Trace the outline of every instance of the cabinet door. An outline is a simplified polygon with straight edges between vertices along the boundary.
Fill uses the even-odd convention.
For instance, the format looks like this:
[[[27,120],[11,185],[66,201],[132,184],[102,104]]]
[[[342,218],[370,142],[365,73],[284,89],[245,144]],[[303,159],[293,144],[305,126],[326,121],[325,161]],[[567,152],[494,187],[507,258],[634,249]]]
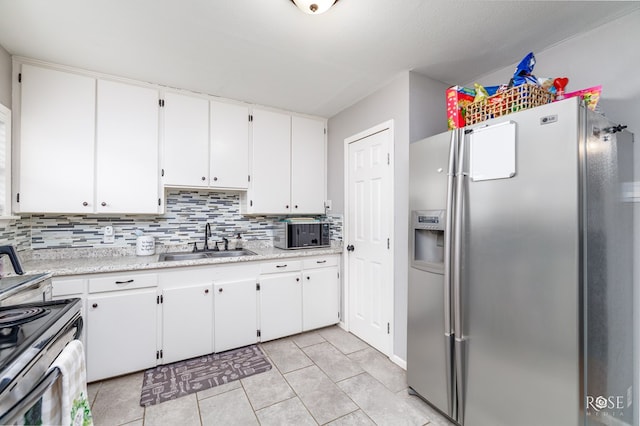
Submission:
[[[163,168],[164,172],[163,181],[164,185],[174,186],[203,187],[209,184],[208,170],[209,166],[209,103],[207,99],[173,93],[166,93],[164,97],[164,135]]]
[[[158,90],[103,80],[98,80],[97,111],[96,194],[96,213],[158,213],[159,178],[158,169]]]
[[[314,329],[338,323],[339,321],[339,290],[338,267],[329,267],[309,270],[303,272],[303,284],[302,289],[303,331]]]
[[[211,130],[210,186],[214,187],[234,189],[247,189],[248,185],[249,143],[249,125],[248,118],[249,114],[248,107],[243,105],[212,101],[210,122]]]
[[[156,314],[157,310],[156,295],[156,288],[121,292],[105,293],[98,295],[90,295],[87,299],[87,381],[93,381],[137,371],[155,366],[156,362]]]
[[[271,111],[254,109],[253,114],[251,182],[248,197],[249,201],[247,209],[249,213],[277,214],[282,213],[289,213],[290,207],[290,133],[291,119],[289,115]]]
[[[261,275],[260,280],[260,319],[261,341],[271,340],[301,332],[302,328],[302,290],[300,273]]]
[[[325,135],[325,124],[322,120],[293,116],[291,126],[291,214],[324,214],[324,206],[326,182]]]
[[[163,290],[162,316],[163,320],[162,334],[163,338],[162,348],[163,352],[162,363],[164,364],[208,354],[213,353],[213,304],[212,283],[201,284],[167,289]]]
[[[248,345],[257,342],[257,295],[255,278],[246,280],[214,283],[215,306],[214,311],[215,320],[214,345],[214,351],[219,352]]]
[[[95,89],[96,82],[93,78],[24,64],[22,68],[20,124],[19,163],[19,189],[20,199],[15,208],[22,212],[65,213],[88,213],[93,211],[94,191]]]

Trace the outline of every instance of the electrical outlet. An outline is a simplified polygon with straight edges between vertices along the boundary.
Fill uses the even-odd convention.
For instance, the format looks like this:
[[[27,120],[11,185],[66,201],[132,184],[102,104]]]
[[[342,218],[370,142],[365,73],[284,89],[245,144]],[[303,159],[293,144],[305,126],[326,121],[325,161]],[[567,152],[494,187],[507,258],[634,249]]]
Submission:
[[[108,244],[114,243],[115,239],[115,237],[114,230],[112,226],[105,226],[103,232],[103,243]]]

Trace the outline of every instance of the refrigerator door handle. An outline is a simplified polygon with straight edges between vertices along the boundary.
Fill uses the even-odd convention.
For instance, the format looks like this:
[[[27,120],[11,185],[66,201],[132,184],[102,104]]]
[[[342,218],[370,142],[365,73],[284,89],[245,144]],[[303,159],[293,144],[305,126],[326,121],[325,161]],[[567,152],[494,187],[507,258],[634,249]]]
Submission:
[[[459,424],[464,424],[465,395],[466,391],[465,384],[465,376],[466,344],[463,332],[463,326],[461,280],[462,253],[461,248],[463,231],[463,224],[464,192],[466,180],[463,170],[465,158],[465,135],[459,134],[458,153],[455,186],[455,206],[452,253],[453,259],[452,272],[453,294],[453,313],[455,344],[454,350],[455,370],[454,378],[456,386],[455,392],[456,398],[457,420]]]
[[[445,335],[452,335],[454,331],[452,326],[451,309],[452,267],[452,249],[454,204],[453,198],[455,181],[456,165],[457,145],[458,139],[456,131],[452,131],[450,144],[449,155],[447,179],[447,191],[444,232],[444,313]]]
[[[455,416],[456,409],[454,396],[455,392],[454,384],[455,380],[454,347],[454,338],[452,320],[451,298],[452,284],[452,250],[454,203],[453,197],[454,192],[458,138],[458,132],[452,130],[449,151],[449,155],[447,179],[447,190],[444,233],[444,314],[445,336],[445,354],[447,381],[447,414],[451,417]]]
[[[455,208],[453,230],[452,252],[453,260],[452,268],[453,304],[454,334],[457,340],[462,337],[462,326],[461,297],[460,285],[461,279],[461,247],[463,227],[463,207],[465,178],[462,171],[464,163],[465,145],[464,137],[459,143],[455,185]]]

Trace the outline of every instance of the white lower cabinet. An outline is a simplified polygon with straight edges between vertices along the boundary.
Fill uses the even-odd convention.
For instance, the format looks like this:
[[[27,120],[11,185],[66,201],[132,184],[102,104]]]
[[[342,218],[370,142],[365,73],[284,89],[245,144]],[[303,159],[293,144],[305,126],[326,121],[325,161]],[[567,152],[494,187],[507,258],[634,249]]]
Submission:
[[[204,284],[186,285],[162,290],[162,344],[161,365],[212,353],[213,349],[213,283],[202,283]]]
[[[261,266],[260,287],[260,333],[261,341],[267,341],[302,332],[302,295],[300,261],[288,261],[266,263]],[[273,271],[288,271],[286,272],[273,273]]]
[[[214,352],[220,352],[252,344],[257,342],[257,301],[256,278],[236,281],[222,281],[214,283],[214,290],[215,300],[214,311],[215,337]]]
[[[87,299],[87,380],[90,382],[145,369],[156,365],[156,288],[146,288],[134,290],[90,294]]]
[[[221,352],[263,341],[267,341],[338,323],[340,300],[339,255],[328,255],[226,265],[183,267],[126,273],[110,273],[68,277],[55,277],[52,281],[54,299],[79,297],[83,299],[84,337],[87,360],[87,380],[91,382],[215,352]]]
[[[339,275],[336,256],[326,258],[305,260],[302,283],[302,293],[303,331],[310,330],[334,324],[339,323],[340,299],[339,295],[340,289]]]

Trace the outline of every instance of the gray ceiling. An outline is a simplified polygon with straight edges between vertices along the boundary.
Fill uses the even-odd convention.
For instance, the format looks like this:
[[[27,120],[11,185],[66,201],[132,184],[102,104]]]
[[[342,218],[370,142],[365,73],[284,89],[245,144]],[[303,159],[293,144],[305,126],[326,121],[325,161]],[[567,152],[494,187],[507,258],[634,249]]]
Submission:
[[[517,62],[529,51],[536,52],[640,8],[638,1],[548,1],[358,0],[341,0],[324,15],[313,16],[302,13],[287,0],[0,0],[0,45],[12,54],[86,69],[304,113],[330,117],[381,87],[402,71],[412,70],[449,84],[462,83]]]

